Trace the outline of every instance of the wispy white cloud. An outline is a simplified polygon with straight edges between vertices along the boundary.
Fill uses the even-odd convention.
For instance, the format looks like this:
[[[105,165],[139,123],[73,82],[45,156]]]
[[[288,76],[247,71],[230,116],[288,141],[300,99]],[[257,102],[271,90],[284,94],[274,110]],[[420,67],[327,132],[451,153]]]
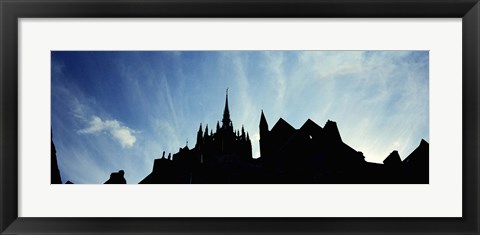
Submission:
[[[93,116],[91,121],[88,124],[89,126],[85,128],[78,131],[78,133],[85,134],[93,134],[101,132],[107,132],[119,143],[120,143],[123,148],[130,148],[136,143],[136,138],[133,130],[132,130],[126,126],[122,125],[119,121],[115,120],[103,120],[97,116]]]
[[[275,101],[277,110],[284,110],[284,102],[287,90],[287,82],[285,76],[285,72],[283,67],[284,65],[284,59],[283,54],[276,52],[265,52],[266,60],[266,68],[269,74],[270,78],[273,82],[272,86],[276,88],[276,99]]]

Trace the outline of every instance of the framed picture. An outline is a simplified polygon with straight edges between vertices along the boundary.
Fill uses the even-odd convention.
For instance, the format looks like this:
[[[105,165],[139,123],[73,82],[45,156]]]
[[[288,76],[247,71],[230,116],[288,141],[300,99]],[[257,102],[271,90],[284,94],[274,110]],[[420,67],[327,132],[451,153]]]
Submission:
[[[7,234],[52,233],[122,233],[133,234],[156,233],[312,233],[316,234],[351,233],[421,234],[426,233],[479,234],[478,175],[478,105],[479,1],[307,1],[303,2],[283,1],[251,2],[225,1],[52,1],[2,1],[1,132],[1,232]]]

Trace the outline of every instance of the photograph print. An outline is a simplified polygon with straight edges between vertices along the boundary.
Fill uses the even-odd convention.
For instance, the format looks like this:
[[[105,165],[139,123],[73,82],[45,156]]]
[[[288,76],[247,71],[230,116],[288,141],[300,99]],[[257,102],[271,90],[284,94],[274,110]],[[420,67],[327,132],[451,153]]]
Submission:
[[[51,184],[429,184],[429,51],[51,51]]]

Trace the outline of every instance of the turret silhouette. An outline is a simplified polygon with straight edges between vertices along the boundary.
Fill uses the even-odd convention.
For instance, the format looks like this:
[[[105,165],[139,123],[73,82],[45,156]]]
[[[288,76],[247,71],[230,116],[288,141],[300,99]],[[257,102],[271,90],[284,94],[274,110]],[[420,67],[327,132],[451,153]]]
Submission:
[[[263,110],[261,112],[260,125],[259,123],[260,139],[260,155],[266,158],[269,153],[268,154],[269,145],[268,140],[267,142],[269,132],[268,125]]]

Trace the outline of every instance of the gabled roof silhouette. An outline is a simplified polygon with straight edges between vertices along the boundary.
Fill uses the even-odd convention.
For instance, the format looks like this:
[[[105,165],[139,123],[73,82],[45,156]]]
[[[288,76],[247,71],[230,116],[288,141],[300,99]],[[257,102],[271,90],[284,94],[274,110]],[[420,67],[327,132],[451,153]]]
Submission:
[[[429,143],[422,139],[418,147],[408,156],[403,161],[403,163],[408,165],[411,164],[415,164],[418,162],[426,162],[424,163],[428,164],[428,154],[425,154],[424,153],[429,151]],[[427,159],[422,159],[422,158],[426,158]]]
[[[401,163],[402,162],[400,157],[398,151],[394,150],[396,151],[391,152],[389,156],[388,157],[384,159],[383,163],[387,165],[400,165]]]
[[[272,126],[271,133],[284,132],[291,132],[293,133],[296,129],[293,127],[287,122],[282,118],[279,118],[279,119],[273,127]]]
[[[429,183],[429,143],[422,139],[419,145],[402,163],[403,167],[405,171],[406,182],[419,183]]]
[[[293,133],[283,145],[279,146],[280,152],[282,152],[296,144],[295,143],[301,142],[305,140],[306,139],[314,139],[319,138],[322,133],[322,127],[321,127],[313,121],[309,119],[300,127],[300,129],[294,131]]]
[[[310,119],[308,119],[300,128],[299,130],[301,131],[303,130],[307,131],[307,130],[312,132],[315,133],[321,133],[323,129],[322,127],[321,127],[316,123]]]
[[[295,133],[297,130],[288,123],[284,120],[284,119],[280,118],[277,122],[272,128],[270,132],[270,135],[274,143],[275,142],[280,148],[280,146],[284,146],[288,141]]]
[[[290,137],[286,143],[286,145],[287,145],[303,134],[306,135],[308,134],[310,138],[318,138],[321,134],[323,129],[317,124],[310,119],[308,119],[301,127],[300,129],[296,130],[292,136]]]

